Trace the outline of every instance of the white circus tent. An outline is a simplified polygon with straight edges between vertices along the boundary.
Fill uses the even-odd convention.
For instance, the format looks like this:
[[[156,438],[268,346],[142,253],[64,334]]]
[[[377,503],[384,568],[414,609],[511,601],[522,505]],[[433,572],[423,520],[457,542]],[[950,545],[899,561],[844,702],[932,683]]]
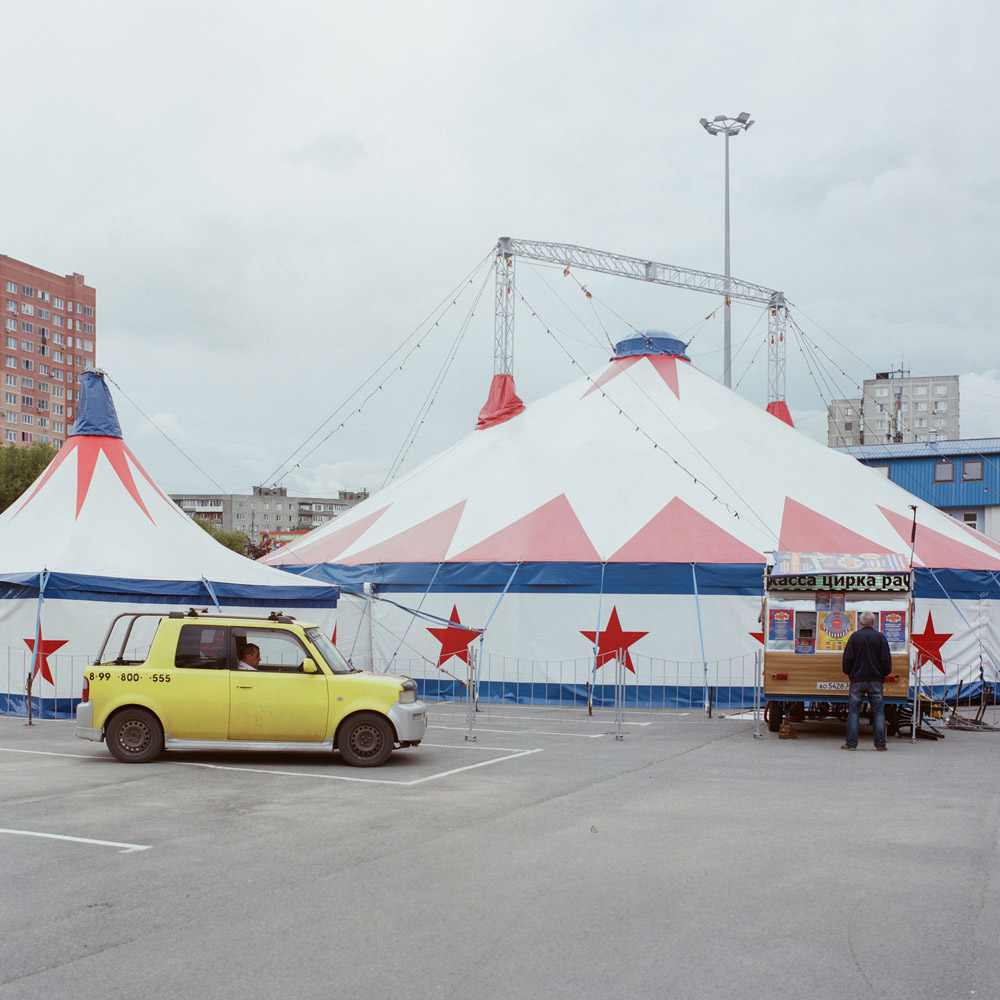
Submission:
[[[83,669],[95,654],[113,618],[123,611],[186,611],[190,606],[263,616],[276,609],[332,627],[337,588],[262,566],[220,545],[190,519],[152,480],[124,442],[110,393],[101,373],[89,372],[81,376],[76,423],[59,453],[28,491],[0,516],[0,710],[17,712],[23,708],[26,674],[33,669],[32,704],[43,715],[67,715],[81,692]]]
[[[665,663],[710,664],[716,685],[747,694],[753,686],[752,655],[761,647],[761,585],[766,553],[778,550],[909,555],[913,504],[916,508],[914,643],[939,681],[993,679],[1000,635],[1000,546],[844,455],[825,448],[692,366],[682,343],[656,330],[621,343],[607,365],[524,408],[508,376],[497,376],[475,431],[341,517],[263,560],[364,595],[343,600],[338,614],[340,648],[357,658],[431,679],[464,676],[470,648],[481,647],[482,697],[504,664],[518,663],[518,685],[492,692],[502,698],[545,697],[547,688],[581,687],[619,649],[627,650],[630,681],[655,676]],[[415,620],[413,609],[445,621]]]

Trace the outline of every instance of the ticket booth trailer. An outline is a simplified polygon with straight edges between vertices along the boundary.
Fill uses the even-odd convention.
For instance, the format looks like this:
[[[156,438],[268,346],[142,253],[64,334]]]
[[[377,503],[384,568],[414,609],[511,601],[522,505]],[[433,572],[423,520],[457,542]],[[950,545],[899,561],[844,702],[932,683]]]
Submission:
[[[897,728],[898,706],[909,700],[911,601],[911,572],[902,555],[864,555],[774,552],[774,562],[766,568],[762,620],[765,646],[762,680],[768,730],[778,732],[784,714],[794,721],[834,717],[846,719],[849,697],[849,680],[842,670],[842,653],[862,611],[871,611],[875,617],[875,627],[886,635],[892,657],[892,671],[883,684],[887,726],[891,732]]]

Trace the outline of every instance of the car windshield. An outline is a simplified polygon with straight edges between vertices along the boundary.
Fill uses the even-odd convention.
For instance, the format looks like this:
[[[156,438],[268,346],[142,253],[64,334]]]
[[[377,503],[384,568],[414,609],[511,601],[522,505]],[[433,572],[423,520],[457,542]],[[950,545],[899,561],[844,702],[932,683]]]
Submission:
[[[335,674],[357,672],[354,668],[319,628],[305,629],[305,635],[318,651]]]

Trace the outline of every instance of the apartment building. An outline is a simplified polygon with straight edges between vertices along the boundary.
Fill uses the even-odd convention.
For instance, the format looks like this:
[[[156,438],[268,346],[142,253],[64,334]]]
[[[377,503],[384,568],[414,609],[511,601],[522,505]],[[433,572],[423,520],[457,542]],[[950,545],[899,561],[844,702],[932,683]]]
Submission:
[[[96,290],[86,284],[83,274],[59,275],[0,253],[0,291],[3,320],[3,338],[0,350],[3,395],[0,410],[0,445],[26,445],[38,442],[61,447],[74,420],[80,373],[96,367]]]
[[[879,373],[872,379],[864,380],[862,398],[833,400],[828,407],[828,447],[844,447],[884,443],[895,444],[952,441],[959,438],[959,376],[911,377],[908,371],[900,370]]]
[[[251,494],[187,493],[173,493],[169,495],[188,516],[203,518],[224,531],[240,530],[254,541],[259,541],[261,535],[319,526],[334,518],[368,497],[368,491],[340,491],[336,497],[289,497],[286,488],[255,486]]]

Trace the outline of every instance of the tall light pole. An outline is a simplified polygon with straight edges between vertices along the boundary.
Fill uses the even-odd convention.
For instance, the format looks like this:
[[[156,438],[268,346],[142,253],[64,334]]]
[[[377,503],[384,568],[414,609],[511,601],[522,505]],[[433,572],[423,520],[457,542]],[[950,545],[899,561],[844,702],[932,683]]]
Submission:
[[[700,124],[711,135],[723,134],[725,138],[725,265],[724,269],[725,285],[723,364],[724,385],[731,388],[731,348],[730,251],[729,138],[747,129],[754,123],[749,117],[749,113],[743,112],[734,119],[723,115],[716,116],[711,122],[704,118],[700,119]]]

